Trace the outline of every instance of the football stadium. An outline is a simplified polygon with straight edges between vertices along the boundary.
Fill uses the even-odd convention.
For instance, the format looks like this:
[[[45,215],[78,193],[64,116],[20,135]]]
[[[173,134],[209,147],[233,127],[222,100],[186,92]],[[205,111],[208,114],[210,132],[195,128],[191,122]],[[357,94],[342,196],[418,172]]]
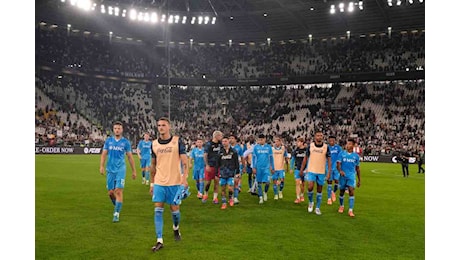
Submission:
[[[35,2],[35,259],[425,259],[425,1],[420,0],[128,0],[48,0]]]

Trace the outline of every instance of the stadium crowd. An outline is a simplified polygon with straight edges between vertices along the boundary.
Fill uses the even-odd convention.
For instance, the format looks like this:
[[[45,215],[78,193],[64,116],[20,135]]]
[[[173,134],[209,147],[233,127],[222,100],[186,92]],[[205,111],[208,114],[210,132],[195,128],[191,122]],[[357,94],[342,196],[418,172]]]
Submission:
[[[353,36],[349,39],[341,38],[333,40],[314,39],[310,42],[280,43],[246,45],[232,44],[207,46],[184,44],[170,45],[170,76],[174,78],[200,78],[204,75],[210,78],[242,78],[246,79],[327,74],[334,73],[395,71],[415,70],[424,66],[424,32],[393,34],[390,39],[387,35],[379,35],[363,37]],[[149,78],[159,76],[168,77],[168,65],[165,47],[152,42],[139,42],[134,40],[122,42],[106,35],[86,34],[80,31],[36,26],[36,59],[42,63],[83,72],[102,72],[109,75]]]
[[[175,131],[182,136],[189,150],[197,137],[208,139],[216,129],[245,138],[264,133],[272,138],[279,134],[289,147],[298,136],[312,137],[315,129],[323,129],[326,136],[335,135],[342,141],[351,136],[356,137],[364,155],[389,154],[400,149],[415,151],[424,144],[424,110],[425,104],[424,81],[363,82],[305,85],[254,86],[250,87],[210,87],[158,86],[158,88],[143,84],[66,74],[61,75],[52,71],[41,70],[36,75],[36,90],[35,131],[37,145],[76,145],[101,146],[104,140],[111,132],[111,124],[118,119],[125,123],[125,133],[135,144],[145,132],[156,133],[155,120],[169,112]],[[413,70],[424,66],[424,33],[406,33],[389,36],[359,37],[324,41],[317,39],[303,43],[240,45],[225,46],[175,45],[171,48],[171,77],[190,78],[206,76],[225,78],[256,78],[352,72],[396,71]],[[167,76],[164,47],[147,42],[121,43],[102,35],[87,34],[65,29],[36,26],[36,56],[37,64],[69,69],[78,72],[96,72],[109,75],[149,78],[158,75]]]

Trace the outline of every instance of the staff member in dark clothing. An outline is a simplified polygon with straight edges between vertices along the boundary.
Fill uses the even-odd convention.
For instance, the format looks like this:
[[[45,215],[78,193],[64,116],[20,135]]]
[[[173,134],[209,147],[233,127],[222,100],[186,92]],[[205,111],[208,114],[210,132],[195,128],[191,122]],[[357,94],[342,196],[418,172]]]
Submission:
[[[409,177],[409,159],[410,155],[407,151],[403,153],[402,154],[400,158],[402,166],[403,176],[404,177]]]
[[[228,137],[224,137],[222,140],[222,147],[219,154],[217,164],[219,171],[220,182],[221,190],[221,194],[222,204],[221,209],[227,209],[227,204],[226,189],[228,185],[228,199],[230,206],[233,206],[234,204],[233,194],[234,180],[235,175],[239,175],[240,174],[238,157],[238,153],[235,149],[231,148]]]
[[[418,173],[425,173],[425,169],[421,166],[424,164],[425,158],[425,153],[423,149],[421,148],[417,156],[418,169]]]

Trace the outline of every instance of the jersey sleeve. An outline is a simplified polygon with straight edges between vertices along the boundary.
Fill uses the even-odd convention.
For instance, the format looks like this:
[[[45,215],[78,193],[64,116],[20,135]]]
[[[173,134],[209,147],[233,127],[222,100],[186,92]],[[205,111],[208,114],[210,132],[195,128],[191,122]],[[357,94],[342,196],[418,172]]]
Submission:
[[[109,138],[108,137],[105,141],[103,148],[103,150],[108,150],[108,142]]]
[[[186,148],[184,143],[182,139],[180,137],[178,142],[179,148],[179,154],[186,154]]]
[[[209,154],[210,146],[211,148],[211,143],[210,142],[206,142],[205,146],[204,147],[204,153]]]

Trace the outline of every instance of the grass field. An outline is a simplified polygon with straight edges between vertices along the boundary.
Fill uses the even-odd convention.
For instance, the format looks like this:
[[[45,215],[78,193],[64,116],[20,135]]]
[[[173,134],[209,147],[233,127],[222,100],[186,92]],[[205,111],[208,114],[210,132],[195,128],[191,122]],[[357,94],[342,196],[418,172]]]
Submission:
[[[171,215],[169,209],[165,210],[164,236],[165,248],[156,254],[149,251],[156,241],[153,218],[154,208],[147,186],[141,184],[141,174],[139,163],[136,157],[138,179],[126,179],[124,201],[119,223],[112,223],[113,206],[108,197],[105,187],[105,177],[99,174],[99,155],[35,155],[35,259],[304,259],[313,257],[317,259],[425,259],[425,176],[417,173],[417,165],[410,165],[410,178],[403,178],[400,164],[361,163],[362,179],[361,188],[357,189],[355,196],[355,219],[350,218],[347,214],[337,214],[338,200],[331,206],[326,204],[327,197],[326,188],[323,189],[322,217],[306,211],[307,201],[299,205],[294,204],[295,186],[292,174],[286,176],[283,200],[274,201],[272,185],[269,191],[269,201],[262,205],[258,205],[258,198],[247,193],[247,176],[243,176],[243,191],[240,195],[240,204],[223,211],[209,200],[205,205],[196,198],[196,189],[193,180],[188,176],[193,196],[183,202],[181,208],[181,225],[182,241],[176,243],[173,238]],[[345,198],[345,209],[348,210],[348,194]],[[128,177],[131,170],[128,165]]]

